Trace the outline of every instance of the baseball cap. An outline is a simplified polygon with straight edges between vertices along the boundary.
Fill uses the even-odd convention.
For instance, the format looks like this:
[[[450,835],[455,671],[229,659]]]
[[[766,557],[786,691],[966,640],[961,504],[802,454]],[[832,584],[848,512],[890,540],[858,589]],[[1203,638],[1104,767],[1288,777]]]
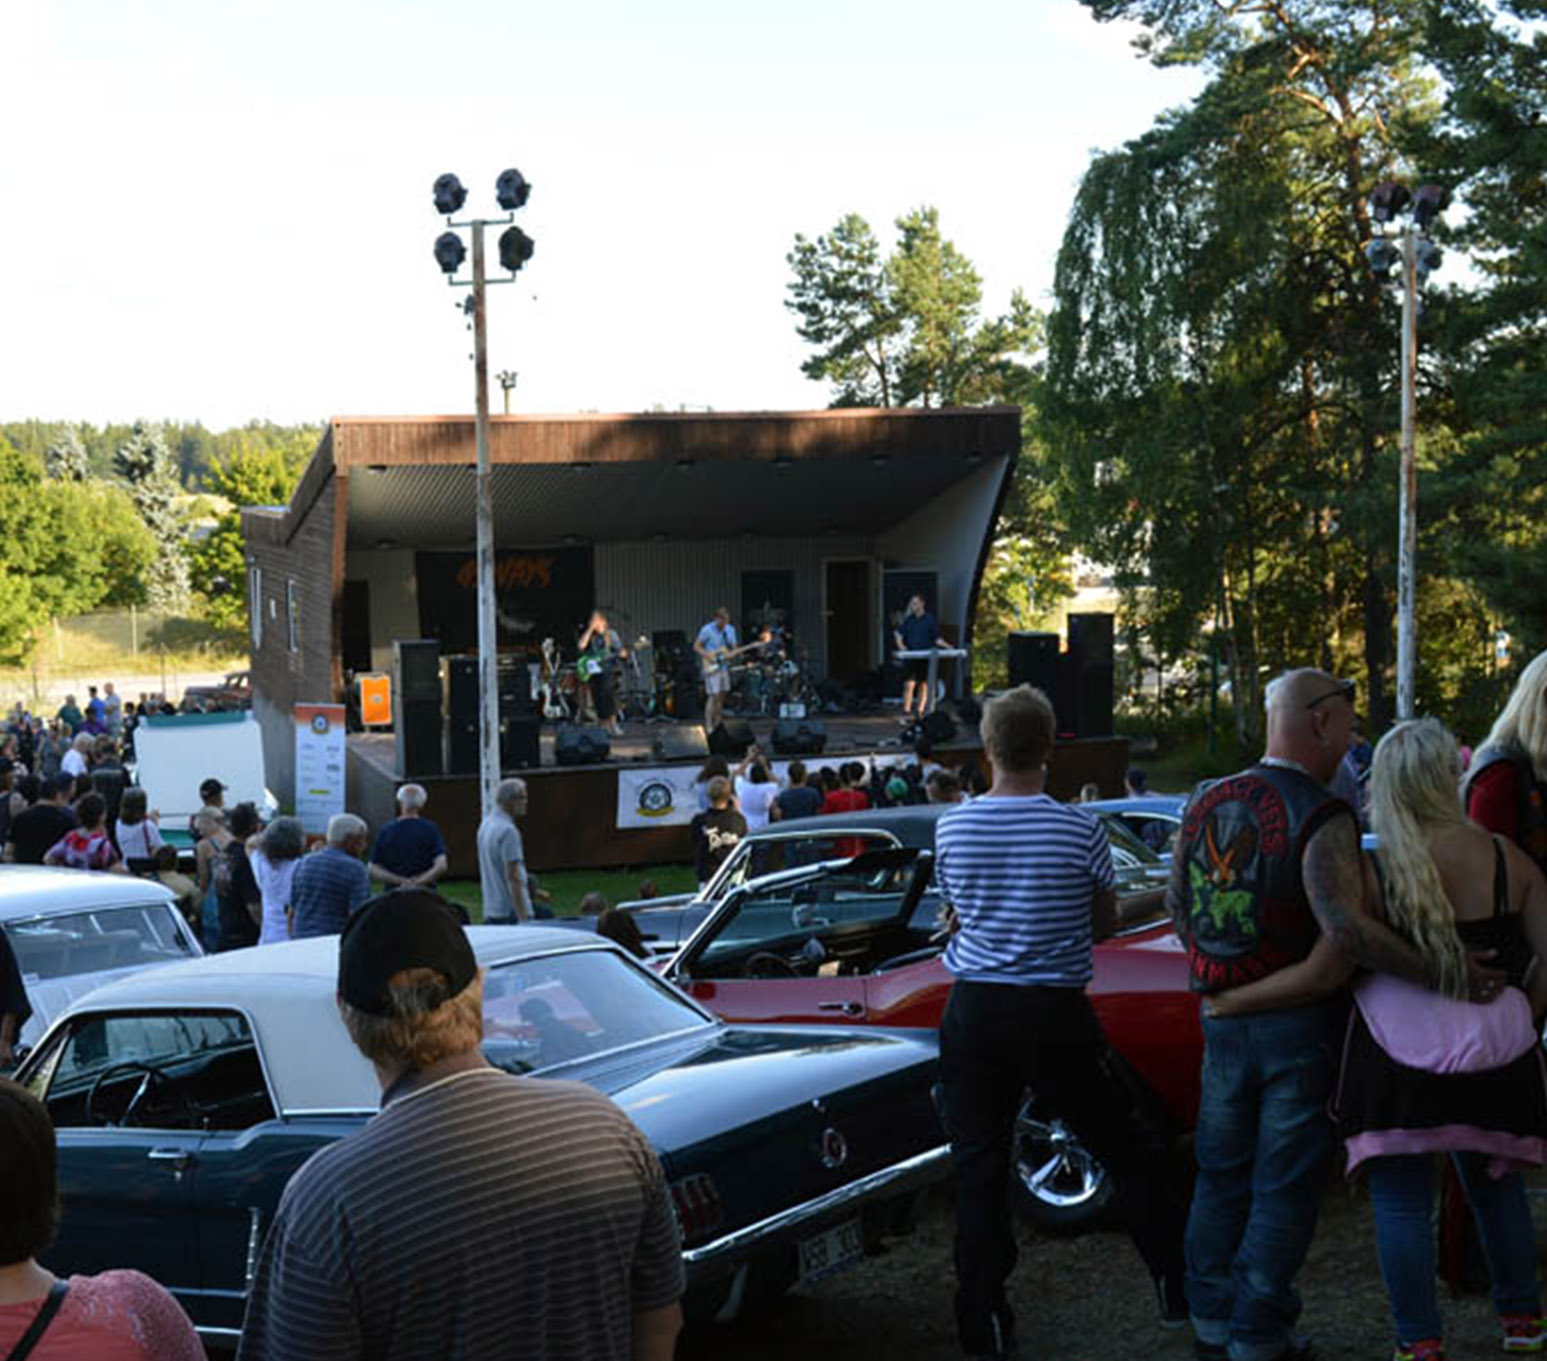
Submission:
[[[346,923],[339,946],[338,992],[344,1001],[359,1011],[378,1016],[390,1015],[389,980],[405,970],[425,968],[439,972],[447,982],[446,1001],[462,992],[476,977],[478,965],[454,906],[440,895],[426,889],[402,889],[381,894],[362,905]]]
[[[229,787],[214,777],[203,780],[199,787],[199,793],[202,801],[207,804],[211,803]]]

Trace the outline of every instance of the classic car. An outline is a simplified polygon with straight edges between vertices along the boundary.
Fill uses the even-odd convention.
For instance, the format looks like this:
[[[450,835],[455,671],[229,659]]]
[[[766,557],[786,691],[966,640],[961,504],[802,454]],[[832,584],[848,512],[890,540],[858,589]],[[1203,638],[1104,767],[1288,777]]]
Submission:
[[[1151,795],[1099,800],[1083,806],[1104,819],[1110,830],[1114,824],[1119,825],[1153,851],[1168,860],[1171,849],[1179,832],[1187,799],[1186,795],[1155,794]]]
[[[0,865],[0,923],[16,956],[34,1014],[18,1036],[20,1050],[35,1044],[51,1022],[74,1000],[102,984],[142,969],[202,955],[203,951],[176,906],[175,896],[159,882],[130,875],[22,865]]]
[[[784,1024],[818,1022],[888,1027],[937,1027],[952,983],[941,958],[945,944],[936,927],[939,903],[931,883],[932,853],[904,847],[868,851],[857,858],[779,871],[729,887],[679,953],[660,965],[667,977],[705,1006],[730,1021]],[[1095,948],[1095,974],[1088,993],[1145,1114],[1177,1131],[1190,1130],[1196,1118],[1202,1045],[1197,998],[1189,993],[1185,951],[1169,924],[1154,915],[1125,927]],[[1043,1229],[1074,1231],[1106,1220],[1113,1191],[1104,1171],[1051,1110],[1043,1110],[1029,1094],[1018,1123],[1013,1190],[1019,1212]]]
[[[243,670],[226,674],[219,683],[207,685],[193,685],[185,688],[182,699],[183,712],[215,712],[249,708],[251,704],[251,685],[249,672]]]
[[[844,1267],[902,1221],[921,1189],[948,1174],[948,1153],[932,1100],[937,1048],[930,1034],[727,1026],[605,940],[544,927],[472,927],[468,934],[485,973],[486,1058],[511,1073],[582,1079],[608,1094],[637,1121],[661,1157],[682,1224],[691,1313],[730,1318],[746,1302]],[[140,1268],[172,1290],[208,1341],[230,1345],[237,1337],[261,1238],[288,1178],[316,1149],[357,1129],[380,1106],[373,1067],[353,1048],[335,1006],[337,938],[318,938],[211,956],[113,984],[72,1007],[36,1048],[18,1075],[48,1106],[58,1132],[63,1225],[45,1263],[56,1272],[95,1272],[111,1266]]]
[[[779,822],[748,835],[727,858],[709,883],[698,893],[620,903],[619,907],[633,915],[648,947],[658,953],[672,953],[681,947],[732,889],[775,870],[843,858],[862,850],[900,846],[933,849],[935,823],[945,808],[941,805],[909,805]],[[1168,873],[1167,863],[1117,818],[1105,818],[1121,895],[1125,896],[1164,888]],[[595,919],[581,919],[580,924],[589,928]]]

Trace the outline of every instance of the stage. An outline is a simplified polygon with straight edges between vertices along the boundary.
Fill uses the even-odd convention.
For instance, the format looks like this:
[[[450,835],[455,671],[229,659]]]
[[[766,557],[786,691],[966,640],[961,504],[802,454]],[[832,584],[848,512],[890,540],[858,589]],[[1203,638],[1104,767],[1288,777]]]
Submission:
[[[622,737],[612,740],[609,759],[601,764],[557,766],[554,757],[556,725],[542,724],[540,767],[509,771],[529,782],[530,802],[522,827],[529,865],[536,870],[682,863],[691,859],[691,845],[685,820],[657,826],[625,824],[620,816],[620,778],[637,785],[653,772],[677,777],[698,771],[704,756],[673,757],[656,752],[684,748],[697,737],[697,724],[631,722]],[[429,794],[425,815],[437,823],[445,836],[452,875],[477,875],[476,832],[480,814],[476,775],[423,775],[397,771],[395,736],[390,732],[366,732],[347,737],[347,805],[366,819],[373,831],[395,815],[394,791],[411,778]],[[1127,764],[1126,738],[1062,740],[1049,767],[1049,792],[1061,799],[1073,798],[1084,783],[1096,782],[1107,796],[1120,795]],[[901,725],[896,712],[859,715],[823,715],[828,740],[824,753],[800,757],[812,771],[873,753],[882,761],[916,759],[899,738]],[[987,770],[976,731],[958,724],[954,738],[933,747],[934,759],[951,768],[978,762]],[[788,760],[772,750],[773,719],[748,718],[747,722],[770,760]]]

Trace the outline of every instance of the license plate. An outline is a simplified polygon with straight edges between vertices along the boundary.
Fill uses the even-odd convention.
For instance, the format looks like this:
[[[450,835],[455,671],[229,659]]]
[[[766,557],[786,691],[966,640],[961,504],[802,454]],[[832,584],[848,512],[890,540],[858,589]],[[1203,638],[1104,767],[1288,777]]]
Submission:
[[[864,1255],[864,1243],[860,1223],[857,1219],[844,1222],[799,1243],[799,1284],[806,1284],[822,1279],[851,1265]]]

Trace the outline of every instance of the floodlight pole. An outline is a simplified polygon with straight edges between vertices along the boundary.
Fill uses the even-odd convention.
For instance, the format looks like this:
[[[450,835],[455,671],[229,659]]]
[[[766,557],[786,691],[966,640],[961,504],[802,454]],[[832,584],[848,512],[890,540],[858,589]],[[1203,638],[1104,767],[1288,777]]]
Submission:
[[[1417,648],[1416,621],[1417,476],[1416,463],[1417,278],[1418,227],[1410,220],[1402,231],[1402,261],[1400,487],[1398,565],[1397,696],[1397,719],[1406,721],[1414,716]]]
[[[483,220],[476,220],[471,224],[476,433],[476,473],[475,477],[477,628],[480,707],[479,767],[482,815],[487,817],[495,811],[495,793],[500,779],[497,632],[494,580],[494,529],[492,499],[487,360],[485,246]]]

